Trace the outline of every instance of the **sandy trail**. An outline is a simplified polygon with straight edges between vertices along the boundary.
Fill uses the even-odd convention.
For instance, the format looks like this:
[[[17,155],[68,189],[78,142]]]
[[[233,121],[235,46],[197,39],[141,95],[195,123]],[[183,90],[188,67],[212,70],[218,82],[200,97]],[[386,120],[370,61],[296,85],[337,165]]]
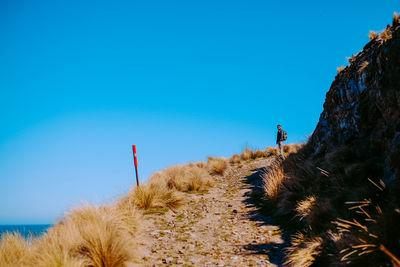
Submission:
[[[242,168],[229,167],[223,176],[213,176],[216,184],[205,194],[187,194],[188,201],[184,206],[175,212],[169,211],[163,214],[144,214],[143,227],[141,234],[141,255],[139,266],[160,266],[164,265],[177,266],[280,266],[282,261],[282,249],[285,245],[280,228],[272,223],[272,219],[268,216],[262,214],[256,204],[261,188],[261,169],[271,163],[271,159],[260,159],[244,163]]]

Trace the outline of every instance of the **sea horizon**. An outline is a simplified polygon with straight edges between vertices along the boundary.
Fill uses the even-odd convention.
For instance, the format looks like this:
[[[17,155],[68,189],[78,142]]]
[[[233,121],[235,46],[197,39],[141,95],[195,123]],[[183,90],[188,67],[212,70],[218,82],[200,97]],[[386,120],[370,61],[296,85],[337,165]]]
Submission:
[[[51,224],[0,224],[0,238],[1,240],[3,234],[8,233],[16,232],[26,239],[29,239],[33,237],[38,237],[47,232],[47,229],[53,225]]]

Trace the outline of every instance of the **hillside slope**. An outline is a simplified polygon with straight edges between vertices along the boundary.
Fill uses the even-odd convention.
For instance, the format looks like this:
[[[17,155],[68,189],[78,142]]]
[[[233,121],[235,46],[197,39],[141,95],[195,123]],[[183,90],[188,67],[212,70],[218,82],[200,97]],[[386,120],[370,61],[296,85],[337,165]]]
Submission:
[[[398,228],[400,219],[400,21],[395,14],[392,26],[388,26],[381,34],[370,33],[371,40],[362,51],[349,59],[350,65],[340,70],[327,93],[323,111],[316,128],[309,141],[302,150],[276,165],[275,169],[265,176],[266,183],[280,179],[276,196],[266,190],[269,200],[274,202],[279,215],[295,219],[292,244],[287,257],[287,264],[294,266],[337,266],[344,265],[367,266],[390,266],[398,261],[400,254],[400,232]],[[298,264],[302,258],[312,258],[306,265]],[[282,172],[278,179],[276,173]]]

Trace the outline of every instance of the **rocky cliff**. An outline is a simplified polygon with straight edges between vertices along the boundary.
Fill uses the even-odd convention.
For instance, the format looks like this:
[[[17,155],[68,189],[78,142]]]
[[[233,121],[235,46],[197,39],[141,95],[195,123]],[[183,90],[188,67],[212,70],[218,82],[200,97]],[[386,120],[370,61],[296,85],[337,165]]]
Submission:
[[[364,159],[374,166],[375,173],[371,174],[383,179],[385,183],[391,183],[399,176],[400,158],[400,28],[399,20],[395,20],[392,27],[388,27],[383,34],[379,35],[366,45],[362,51],[350,59],[351,64],[338,74],[326,96],[324,108],[317,126],[311,138],[311,143],[316,153],[323,154],[342,146],[351,147],[354,153],[354,157],[358,159]]]
[[[400,254],[400,232],[398,228],[400,221],[400,20],[395,14],[392,26],[388,25],[382,33],[369,35],[371,40],[360,53],[349,58],[350,65],[340,69],[327,94],[323,110],[318,123],[309,141],[301,151],[282,162],[284,177],[275,202],[279,214],[294,218],[297,223],[294,232],[299,232],[292,243],[293,248],[288,256],[289,262],[298,262],[299,251],[308,251],[310,257],[315,258],[314,265],[333,266],[352,264],[358,266],[390,266],[398,261]]]

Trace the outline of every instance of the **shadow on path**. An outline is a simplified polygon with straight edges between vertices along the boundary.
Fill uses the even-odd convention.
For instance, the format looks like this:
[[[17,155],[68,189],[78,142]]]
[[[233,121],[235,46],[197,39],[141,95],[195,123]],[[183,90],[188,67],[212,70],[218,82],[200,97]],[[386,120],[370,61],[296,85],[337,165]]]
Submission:
[[[273,229],[278,229],[273,231],[274,238],[266,239],[266,243],[258,244],[249,244],[243,247],[250,253],[255,254],[268,255],[270,262],[279,266],[282,266],[284,259],[284,250],[289,244],[289,235],[284,231],[283,231],[274,218],[274,211],[272,206],[264,197],[262,176],[266,168],[257,168],[251,170],[252,174],[248,176],[244,177],[244,182],[250,190],[244,194],[245,198],[244,202],[251,207],[257,208],[248,213],[248,218],[254,222],[256,226],[260,227],[265,226],[269,226]]]

